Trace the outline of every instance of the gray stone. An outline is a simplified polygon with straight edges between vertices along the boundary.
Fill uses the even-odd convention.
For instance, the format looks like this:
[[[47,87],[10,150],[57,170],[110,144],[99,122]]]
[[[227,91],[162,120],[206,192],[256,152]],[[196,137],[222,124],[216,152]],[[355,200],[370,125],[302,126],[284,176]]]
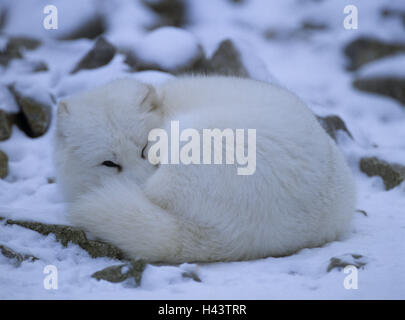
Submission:
[[[90,17],[83,23],[67,33],[58,38],[62,40],[73,40],[83,38],[92,39],[96,38],[105,32],[106,28],[106,23],[105,25],[104,17],[98,14],[93,15],[95,16]]]
[[[9,88],[14,95],[21,112],[17,115],[16,124],[29,136],[34,138],[39,137],[45,134],[50,126],[51,118],[51,99],[48,93],[44,93],[34,92],[37,96],[33,96],[33,94],[28,94],[16,85],[14,85]],[[47,102],[42,99],[38,99],[37,97],[43,95],[49,98]]]
[[[7,40],[7,43],[5,49],[0,51],[0,65],[8,65],[9,61],[13,59],[18,58],[19,59],[23,57],[23,50],[34,50],[42,43],[38,40],[33,38],[23,37],[12,37]]]
[[[102,37],[99,37],[95,42],[93,47],[79,62],[76,67],[72,70],[72,74],[76,73],[81,70],[86,69],[93,69],[98,68],[107,64],[112,60],[116,52],[116,48]]]
[[[330,136],[332,139],[336,141],[336,132],[340,130],[346,132],[349,137],[353,139],[353,138],[350,132],[347,128],[345,123],[339,116],[335,115],[331,115],[329,116],[322,117],[320,116],[316,116],[316,117],[321,125],[324,129]]]
[[[52,184],[56,183],[56,178],[54,177],[48,177],[47,180],[48,184]]]
[[[41,45],[41,41],[38,39],[27,37],[10,37],[7,43],[7,47],[13,50],[20,49],[33,50],[37,48]]]
[[[374,176],[380,176],[383,180],[386,190],[389,190],[397,186],[402,183],[405,179],[405,166],[388,162],[374,157],[366,157],[360,159],[360,168],[362,172],[366,173],[369,177]]]
[[[0,179],[1,179],[5,178],[8,174],[8,157],[4,152],[0,150]]]
[[[242,61],[242,54],[233,42],[233,41],[228,39],[221,42],[217,50],[216,50],[211,58],[205,61],[199,66],[195,69],[203,73],[210,74],[215,74],[231,76],[236,76],[240,77],[249,78],[249,73],[247,69],[244,65]]]
[[[160,24],[155,27],[168,26],[175,26],[179,27],[186,23],[186,2],[183,0],[143,0],[143,3],[151,9],[160,16]]]
[[[359,79],[354,80],[353,85],[356,89],[363,91],[368,92],[384,95],[395,99],[405,106],[405,78],[387,77],[372,77]]]
[[[395,54],[401,52],[405,52],[405,44],[397,43],[390,43],[384,42],[378,39],[365,37],[360,37],[351,42],[346,45],[344,49],[344,53],[349,60],[348,70],[355,70],[359,68],[363,65],[370,62],[383,57]]]
[[[44,72],[49,70],[48,67],[48,66],[45,62],[41,61],[38,61],[33,63],[33,67],[32,71],[35,72]]]
[[[12,124],[10,116],[4,111],[0,109],[0,141],[2,141],[6,140],[11,136],[12,130]]]
[[[119,53],[125,56],[125,58],[124,63],[128,65],[130,67],[130,71],[133,72],[137,71],[139,63],[134,53],[133,53],[129,50],[123,49],[119,49],[118,52]]]
[[[345,254],[340,256],[331,258],[329,264],[327,268],[327,272],[329,272],[334,269],[336,269],[340,270],[345,268],[346,266],[351,265],[356,266],[354,267],[360,268],[364,267],[367,263],[367,258],[359,254]]]
[[[0,5],[0,31],[5,26],[8,16],[8,8],[5,6],[1,7]]]
[[[301,30],[304,31],[324,31],[329,29],[328,25],[322,22],[318,22],[309,20],[305,20],[301,22]]]
[[[141,260],[137,261],[131,261],[128,263],[108,267],[93,274],[92,277],[98,280],[103,280],[115,283],[123,282],[129,279],[133,280],[135,282],[135,286],[139,286],[141,282],[143,272],[146,266],[145,262]]]
[[[196,272],[192,271],[182,272],[182,277],[186,279],[191,279],[196,282],[202,282],[200,278]]]
[[[0,253],[7,258],[11,259],[16,267],[20,266],[23,261],[30,261],[32,262],[38,260],[38,258],[34,256],[25,254],[22,254],[18,253],[11,249],[3,245],[0,245]]]
[[[405,11],[403,10],[398,10],[398,8],[392,9],[394,8],[382,8],[381,11],[381,16],[384,18],[396,18],[402,20],[402,23],[405,28]]]
[[[45,236],[52,234],[55,236],[56,240],[66,247],[70,243],[76,244],[89,253],[90,256],[94,258],[101,257],[108,257],[119,260],[124,258],[124,253],[118,248],[114,247],[114,246],[100,241],[92,240],[88,240],[84,231],[71,226],[64,225],[50,224],[28,221],[23,221],[7,219],[5,224],[13,225],[17,225],[37,232]]]

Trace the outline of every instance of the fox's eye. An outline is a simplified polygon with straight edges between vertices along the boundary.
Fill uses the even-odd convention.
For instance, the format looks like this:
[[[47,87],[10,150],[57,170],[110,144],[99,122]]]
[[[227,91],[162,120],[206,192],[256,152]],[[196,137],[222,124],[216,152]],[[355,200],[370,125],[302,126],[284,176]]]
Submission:
[[[109,161],[105,161],[101,164],[104,166],[108,167],[117,168],[119,172],[123,169],[122,168],[121,165],[120,165],[108,160]]]
[[[142,150],[141,155],[142,158],[145,159],[146,159],[145,153],[147,145],[147,143]]]

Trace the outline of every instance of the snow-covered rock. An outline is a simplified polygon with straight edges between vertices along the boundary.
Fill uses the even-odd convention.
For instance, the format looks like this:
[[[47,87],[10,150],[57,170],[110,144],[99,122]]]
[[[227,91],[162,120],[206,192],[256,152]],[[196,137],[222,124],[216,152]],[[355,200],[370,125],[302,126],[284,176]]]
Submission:
[[[388,43],[375,38],[364,37],[360,37],[352,41],[345,46],[344,51],[345,54],[348,58],[350,63],[348,67],[350,71],[351,70],[355,70],[359,68],[365,64],[380,58],[396,54],[401,52],[405,52],[405,43]]]
[[[362,91],[379,94],[390,97],[397,100],[403,105],[405,105],[405,77],[377,76],[379,77],[367,77],[355,79],[353,82],[353,86],[357,89]]]
[[[178,73],[190,69],[204,57],[204,54],[202,48],[196,38],[190,33],[182,29],[173,27],[163,27],[155,30],[146,35],[134,49],[135,58],[139,69],[154,69],[166,71],[172,73]]]
[[[383,58],[377,60],[369,63],[362,67],[358,72],[358,77],[364,78],[367,77],[396,77],[401,78],[399,77],[405,78],[405,53],[393,55]]]

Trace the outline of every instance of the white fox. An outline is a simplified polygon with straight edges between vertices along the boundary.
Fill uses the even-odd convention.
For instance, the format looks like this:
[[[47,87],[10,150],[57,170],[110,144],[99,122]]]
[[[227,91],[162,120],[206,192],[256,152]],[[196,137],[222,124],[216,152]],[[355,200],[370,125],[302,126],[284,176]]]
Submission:
[[[350,170],[333,140],[325,133],[310,110],[294,95],[286,90],[264,82],[230,77],[196,77],[177,78],[155,87],[130,79],[122,79],[61,101],[58,108],[58,119],[55,143],[55,162],[58,180],[66,197],[70,201],[69,214],[72,223],[87,230],[91,235],[120,247],[130,258],[156,262],[175,263],[244,260],[292,254],[302,248],[313,247],[338,239],[348,230],[355,207],[355,184]],[[256,172],[251,175],[237,175],[233,165],[198,165],[194,164],[154,165],[146,158],[149,149],[148,134],[154,128],[169,128],[172,120],[179,121],[181,127],[201,130],[205,128],[256,128]]]

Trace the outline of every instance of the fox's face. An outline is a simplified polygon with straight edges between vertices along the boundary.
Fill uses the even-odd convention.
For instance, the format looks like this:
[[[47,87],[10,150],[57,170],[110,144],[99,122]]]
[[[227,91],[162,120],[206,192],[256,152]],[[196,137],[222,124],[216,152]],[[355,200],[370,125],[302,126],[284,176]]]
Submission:
[[[156,168],[147,160],[148,142],[148,135],[150,130],[158,128],[161,122],[161,116],[154,88],[134,80],[126,79],[116,81],[82,94],[60,101],[58,108],[57,131],[55,141],[55,163],[61,185],[68,200],[72,200],[77,196],[90,189],[96,187],[112,177],[119,175],[135,181],[141,185]]]

